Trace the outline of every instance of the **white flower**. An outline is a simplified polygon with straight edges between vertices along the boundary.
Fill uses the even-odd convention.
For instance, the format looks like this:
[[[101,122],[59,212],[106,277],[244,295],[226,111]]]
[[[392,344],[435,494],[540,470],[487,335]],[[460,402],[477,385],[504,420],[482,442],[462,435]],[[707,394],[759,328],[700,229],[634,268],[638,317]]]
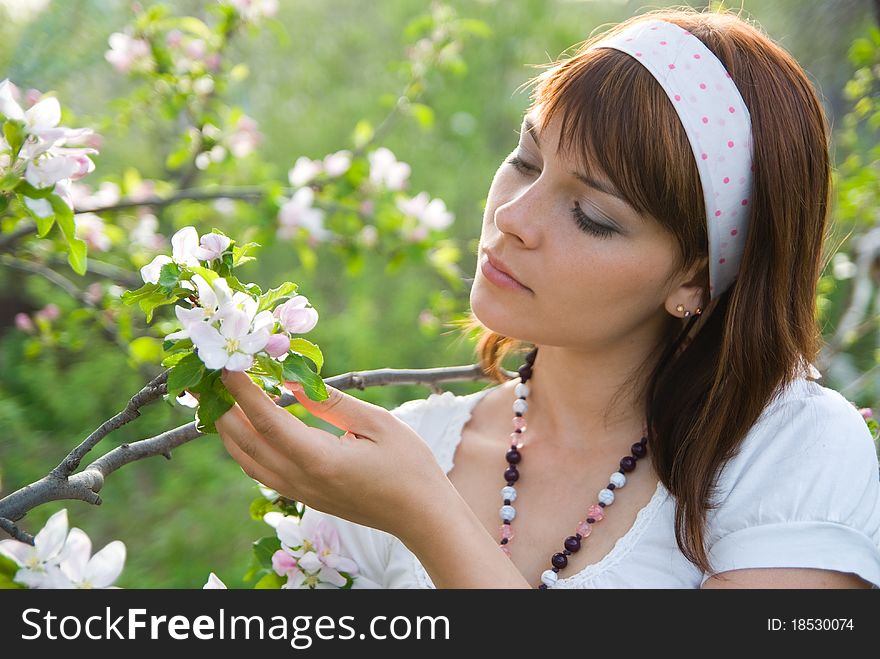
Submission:
[[[152,61],[150,44],[142,39],[136,39],[126,34],[117,32],[111,34],[108,40],[111,49],[105,52],[105,58],[118,72],[123,73],[127,72],[136,66],[147,67]]]
[[[219,578],[214,572],[211,572],[208,579],[206,583],[203,587],[203,589],[227,589],[227,587]]]
[[[389,190],[402,190],[405,186],[411,171],[410,166],[404,162],[398,162],[393,153],[385,147],[380,147],[369,154],[368,158],[370,163],[370,181],[377,186],[384,184]]]
[[[126,556],[126,549],[124,543],[118,540],[110,542],[101,550],[92,556],[91,551],[92,547],[90,538],[79,528],[72,528],[59,558],[59,565],[61,573],[68,581],[67,587],[81,589],[108,588],[119,576],[123,568]]]
[[[351,167],[352,153],[348,150],[342,150],[326,156],[323,161],[323,167],[328,176],[335,177],[340,176],[346,172]]]
[[[278,318],[284,331],[289,333],[304,334],[314,328],[318,320],[318,313],[312,306],[306,306],[309,300],[305,296],[297,295],[275,308],[273,315]]]
[[[224,278],[218,278],[210,285],[200,274],[194,274],[191,281],[195,282],[198,298],[198,305],[189,310],[179,305],[175,306],[175,313],[183,328],[177,332],[167,335],[164,339],[173,341],[190,337],[190,326],[197,322],[212,322],[217,319],[219,310],[222,306],[229,305],[246,312],[251,316],[256,312],[257,302],[248,294],[240,291],[232,292]]]
[[[293,187],[299,188],[305,185],[317,176],[322,170],[323,165],[321,161],[314,161],[307,157],[302,156],[297,159],[293,168],[288,173],[288,180]]]
[[[201,237],[199,246],[195,250],[195,254],[198,259],[202,261],[210,261],[221,257],[222,253],[229,247],[231,240],[227,237],[213,232],[204,235]]]
[[[172,258],[165,255],[157,255],[151,263],[141,268],[140,272],[145,283],[158,283],[161,269],[163,265],[174,262],[181,266],[199,265],[199,259],[196,252],[199,246],[199,238],[196,229],[190,225],[176,232],[172,237]]]
[[[317,240],[322,240],[332,235],[323,227],[324,211],[313,207],[314,191],[308,187],[301,187],[281,208],[278,216],[280,227],[277,233],[279,238],[290,238],[296,236],[296,228],[302,225]]]
[[[52,515],[34,539],[34,546],[12,539],[0,541],[0,552],[15,561],[20,567],[14,580],[31,588],[52,587],[57,583],[57,571],[51,568],[57,564],[58,557],[64,546],[68,531],[67,509],[64,509]]]
[[[338,588],[344,586],[347,581],[341,572],[349,573],[356,583],[359,570],[356,562],[341,554],[341,546],[337,530],[324,520],[306,512],[301,519],[291,515],[286,515],[273,511],[264,515],[264,521],[275,528],[284,554],[273,556],[273,566],[278,574],[289,576],[285,588]]]
[[[211,323],[196,322],[189,325],[189,335],[198,351],[198,355],[209,369],[225,368],[231,371],[244,371],[251,367],[254,359],[253,355],[262,350],[268,342],[274,321],[271,312],[265,310],[253,318],[257,303],[250,297],[251,304],[246,303],[237,305],[233,300],[225,304],[217,312],[214,320],[220,320],[219,332]]]
[[[236,9],[243,20],[253,22],[265,17],[272,17],[276,15],[278,8],[278,4],[277,0],[227,0],[227,3]]]
[[[452,213],[448,212],[445,204],[441,199],[437,198],[430,200],[428,194],[424,191],[409,199],[398,199],[396,205],[402,213],[418,220],[420,224],[427,228],[444,229],[454,222]]]

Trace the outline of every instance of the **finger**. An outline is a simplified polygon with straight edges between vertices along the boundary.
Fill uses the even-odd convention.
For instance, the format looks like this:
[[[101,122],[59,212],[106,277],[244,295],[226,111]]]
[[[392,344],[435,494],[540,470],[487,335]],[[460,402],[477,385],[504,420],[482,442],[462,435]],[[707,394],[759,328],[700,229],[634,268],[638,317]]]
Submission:
[[[215,426],[225,443],[232,442],[238,449],[255,463],[266,469],[275,470],[286,468],[289,461],[285,454],[278,451],[252,424],[238,404],[234,404],[231,408],[215,421]]]
[[[298,382],[290,381],[285,383],[295,394],[298,402],[312,414],[333,425],[340,429],[348,431],[353,434],[375,440],[386,426],[387,418],[391,414],[385,408],[357,398],[329,385],[324,384],[328,394],[328,399],[320,401],[314,401],[307,396]]]
[[[221,433],[221,438],[227,451],[233,459],[242,469],[247,475],[264,485],[289,498],[296,498],[288,490],[288,485],[274,472],[258,463],[240,449],[236,443]]]
[[[221,378],[226,388],[235,399],[238,405],[257,432],[264,437],[267,442],[286,454],[290,454],[291,447],[295,450],[298,446],[292,446],[291,435],[308,430],[308,426],[295,416],[279,406],[244,372],[228,371],[224,369],[221,374]]]

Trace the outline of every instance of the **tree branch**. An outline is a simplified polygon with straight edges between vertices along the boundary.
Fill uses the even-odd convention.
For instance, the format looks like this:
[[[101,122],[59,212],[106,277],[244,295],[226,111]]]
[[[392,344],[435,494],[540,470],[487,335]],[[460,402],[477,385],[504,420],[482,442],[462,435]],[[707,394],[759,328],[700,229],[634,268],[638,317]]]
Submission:
[[[157,400],[167,392],[167,370],[150,382],[129,401],[124,410],[103,424],[78,446],[47,476],[0,499],[0,528],[20,540],[33,543],[23,538],[30,537],[13,524],[35,507],[55,500],[81,500],[96,505],[102,504],[98,492],[102,489],[106,476],[127,464],[144,458],[161,455],[171,460],[171,450],[202,435],[197,429],[194,421],[149,438],[129,444],[123,444],[97,459],[78,473],[72,474],[86,453],[109,433],[139,416],[139,408]],[[325,384],[341,390],[389,385],[422,384],[430,387],[434,393],[441,393],[440,383],[444,382],[481,380],[487,378],[478,364],[464,366],[418,369],[379,369],[371,371],[351,372],[326,379]],[[293,394],[286,393],[276,401],[277,405],[285,407],[297,401]],[[517,377],[515,372],[504,371],[509,378]]]

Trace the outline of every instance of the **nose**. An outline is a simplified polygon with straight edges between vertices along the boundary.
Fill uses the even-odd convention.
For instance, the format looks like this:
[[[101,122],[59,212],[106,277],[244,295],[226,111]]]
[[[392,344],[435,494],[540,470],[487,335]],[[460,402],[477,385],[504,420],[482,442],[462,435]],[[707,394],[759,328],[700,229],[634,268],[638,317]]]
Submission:
[[[524,185],[513,193],[512,198],[496,207],[494,214],[494,222],[498,230],[512,238],[517,238],[524,246],[534,247],[537,242],[540,230],[540,220],[542,207],[540,186],[538,181],[532,181],[530,185]]]

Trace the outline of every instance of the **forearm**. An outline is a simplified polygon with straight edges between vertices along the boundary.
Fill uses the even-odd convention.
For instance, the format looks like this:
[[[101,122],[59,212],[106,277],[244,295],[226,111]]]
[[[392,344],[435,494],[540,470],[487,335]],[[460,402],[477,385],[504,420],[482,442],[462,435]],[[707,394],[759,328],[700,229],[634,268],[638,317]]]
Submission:
[[[532,588],[510,559],[500,550],[497,540],[492,537],[450,482],[443,495],[435,498],[432,507],[419,511],[417,526],[409,530],[401,540],[418,558],[437,588],[475,588],[479,589],[500,588]]]

